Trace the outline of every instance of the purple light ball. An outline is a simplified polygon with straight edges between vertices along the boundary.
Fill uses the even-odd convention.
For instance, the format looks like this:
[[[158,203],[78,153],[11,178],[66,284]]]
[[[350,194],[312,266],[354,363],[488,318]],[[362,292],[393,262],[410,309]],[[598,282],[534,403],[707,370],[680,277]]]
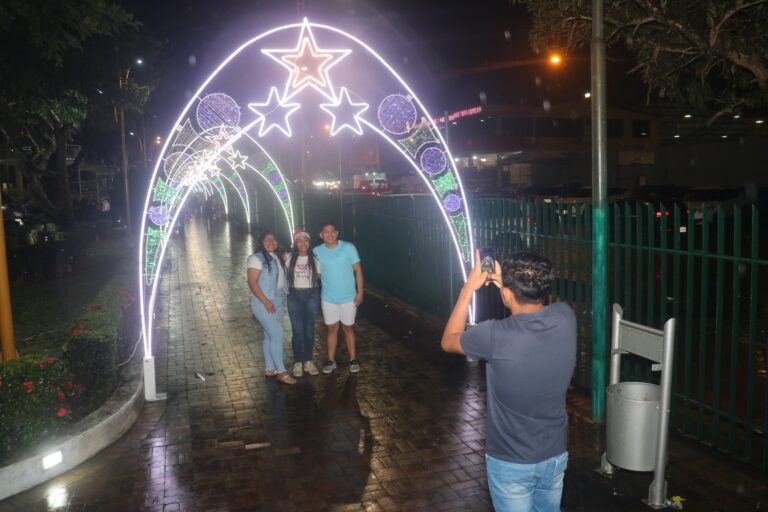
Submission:
[[[148,213],[149,218],[152,223],[158,226],[162,226],[167,223],[168,219],[167,217],[166,208],[162,206],[157,206],[149,208]]]
[[[416,122],[417,116],[417,112],[416,108],[410,99],[400,94],[393,94],[384,98],[381,102],[378,109],[378,118],[380,123],[384,130],[396,135],[400,135],[408,133],[412,128]]]
[[[456,194],[450,194],[444,199],[443,203],[446,210],[450,213],[454,213],[461,208],[461,198]]]
[[[272,174],[268,176],[269,180],[272,185],[276,185],[280,182],[280,178],[279,174],[275,173]]]
[[[440,149],[436,147],[429,147],[421,154],[421,167],[424,172],[431,176],[438,174],[445,169],[447,162],[445,153]]]
[[[284,189],[279,191],[278,195],[280,199],[286,199],[288,196],[288,192]]]
[[[240,120],[240,109],[234,99],[226,94],[222,93],[214,93],[206,96],[200,101],[197,108],[196,115],[199,125],[205,130],[209,130],[222,126],[233,127],[237,126]]]

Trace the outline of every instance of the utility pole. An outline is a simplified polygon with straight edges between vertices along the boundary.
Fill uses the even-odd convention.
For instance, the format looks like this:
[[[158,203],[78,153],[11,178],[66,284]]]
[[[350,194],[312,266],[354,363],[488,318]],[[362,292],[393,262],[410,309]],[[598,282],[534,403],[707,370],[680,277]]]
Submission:
[[[2,361],[6,361],[18,358],[15,346],[15,342],[10,291],[10,287],[7,263],[7,255],[5,237],[4,222],[0,222],[0,343],[2,347]],[[3,221],[2,216],[2,199],[0,196],[0,221]]]
[[[122,169],[124,186],[125,202],[125,208],[126,224],[129,236],[133,233],[132,227],[128,173],[128,158],[125,131],[125,112],[121,105],[118,111],[118,120],[120,132],[120,137],[122,157]],[[127,87],[130,71],[130,67],[127,67],[124,78],[121,71],[119,72],[118,81],[120,90]]]
[[[593,255],[592,260],[593,270],[592,333],[592,373],[591,377],[592,411],[592,420],[603,422],[605,411],[606,335],[607,309],[608,220],[607,203],[607,146],[606,113],[607,109],[604,28],[603,18],[604,10],[603,0],[592,0],[591,79],[592,115],[592,189],[593,211]]]

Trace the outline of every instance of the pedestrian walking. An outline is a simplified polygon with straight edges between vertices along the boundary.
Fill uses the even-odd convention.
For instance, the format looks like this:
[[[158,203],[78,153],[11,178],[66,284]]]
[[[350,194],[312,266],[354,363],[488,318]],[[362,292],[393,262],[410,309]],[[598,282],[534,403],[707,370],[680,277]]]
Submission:
[[[294,362],[292,372],[294,377],[302,377],[304,373],[315,376],[320,373],[312,361],[314,343],[315,323],[320,305],[320,295],[319,290],[320,264],[310,245],[310,235],[301,227],[293,235],[293,247],[291,253],[286,255],[285,264],[287,273],[288,291],[287,307],[292,329],[292,346]]]
[[[349,371],[355,374],[361,370],[356,353],[356,341],[354,327],[357,308],[363,302],[364,288],[364,279],[358,252],[352,243],[338,240],[338,227],[333,223],[322,224],[320,235],[324,243],[313,249],[322,267],[322,280],[321,305],[324,321],[327,327],[327,347],[328,359],[322,370],[326,375],[332,373],[337,367],[335,355],[338,342],[339,322],[342,326],[350,358]]]
[[[283,262],[277,255],[278,242],[274,234],[268,231],[262,235],[259,242],[260,250],[249,256],[247,263],[247,279],[249,288],[251,292],[251,308],[254,315],[261,325],[264,332],[263,348],[265,365],[265,376],[274,377],[286,384],[295,384],[296,380],[286,370],[283,360],[283,332],[284,304],[287,291],[286,282],[286,274]]]
[[[468,277],[446,326],[441,342],[442,348],[447,351],[486,361],[487,398],[486,465],[489,489],[495,509],[499,511],[559,511],[568,456],[566,445],[567,419],[565,401],[576,358],[576,322],[574,313],[568,304],[561,301],[545,306],[545,301],[550,294],[554,273],[549,260],[531,252],[518,253],[504,259],[501,265],[496,261],[494,273],[482,272],[479,251],[475,265]],[[512,314],[507,318],[482,322],[465,331],[468,309],[475,291],[491,282],[499,287],[502,301]]]

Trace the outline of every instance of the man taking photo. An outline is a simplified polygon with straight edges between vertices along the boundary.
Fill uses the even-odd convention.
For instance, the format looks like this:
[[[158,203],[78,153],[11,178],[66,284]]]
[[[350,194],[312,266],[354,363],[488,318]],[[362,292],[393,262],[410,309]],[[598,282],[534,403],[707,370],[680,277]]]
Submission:
[[[552,265],[546,258],[530,252],[522,252],[506,257],[501,265],[496,261],[494,274],[481,271],[480,255],[478,251],[475,265],[468,277],[446,326],[441,342],[442,348],[447,351],[486,361],[487,396],[486,463],[490,494],[496,511],[559,511],[568,456],[566,441],[568,420],[565,407],[566,394],[574,367],[577,349],[575,316],[570,306],[562,301],[545,306],[554,276]],[[487,320],[465,331],[468,311],[474,291],[491,283],[499,287],[502,301],[512,314],[502,320]]]

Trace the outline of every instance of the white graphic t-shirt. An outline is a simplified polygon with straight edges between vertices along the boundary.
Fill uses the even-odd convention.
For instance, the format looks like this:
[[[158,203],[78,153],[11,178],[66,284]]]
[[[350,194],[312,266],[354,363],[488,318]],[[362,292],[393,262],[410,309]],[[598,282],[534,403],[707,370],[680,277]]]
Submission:
[[[298,289],[313,288],[312,277],[312,270],[308,262],[308,256],[298,256],[296,262],[294,269],[294,283],[293,281],[294,288]],[[316,256],[314,259],[317,273],[321,274],[319,261]],[[290,254],[286,259],[286,267],[288,267],[290,263]]]

